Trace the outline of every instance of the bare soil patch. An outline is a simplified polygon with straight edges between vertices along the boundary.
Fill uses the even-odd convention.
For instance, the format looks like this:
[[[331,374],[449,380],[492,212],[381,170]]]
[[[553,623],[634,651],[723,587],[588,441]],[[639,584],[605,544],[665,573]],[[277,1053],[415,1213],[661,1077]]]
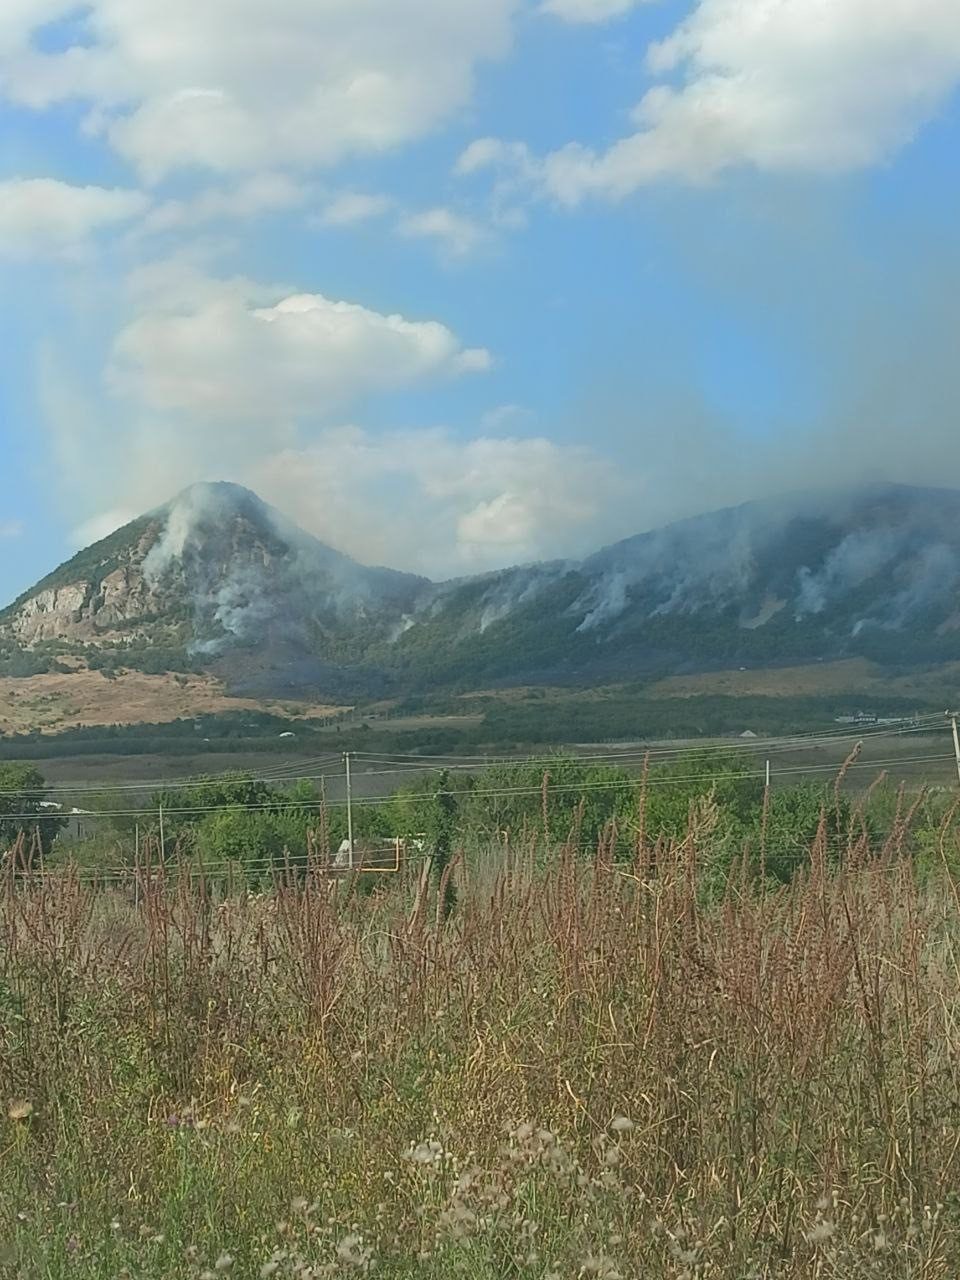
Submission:
[[[37,731],[53,733],[84,726],[128,725],[142,723],[163,723],[182,718],[246,710],[266,711],[278,715],[320,717],[334,714],[346,708],[288,700],[274,701],[229,696],[220,682],[209,676],[123,672],[110,680],[99,671],[79,670],[64,674],[45,674],[22,679],[0,678],[0,735]]]

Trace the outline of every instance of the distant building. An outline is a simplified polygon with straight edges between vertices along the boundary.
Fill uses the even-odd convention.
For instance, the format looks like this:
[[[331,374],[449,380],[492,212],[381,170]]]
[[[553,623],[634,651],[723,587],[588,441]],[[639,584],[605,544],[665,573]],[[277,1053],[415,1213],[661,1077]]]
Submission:
[[[355,869],[383,872],[396,871],[400,869],[405,850],[406,842],[400,838],[374,839],[363,839],[355,838],[353,842],[353,855],[352,864]],[[339,871],[351,869],[350,841],[344,838],[332,861],[332,867]]]
[[[748,729],[739,735],[743,739],[756,739],[757,735],[755,732]]]
[[[68,809],[57,803],[49,801],[40,801],[40,807],[49,814],[56,814],[62,818],[63,824],[58,833],[57,839],[63,841],[77,841],[82,840],[95,833],[98,817],[96,812],[83,810],[75,807]]]

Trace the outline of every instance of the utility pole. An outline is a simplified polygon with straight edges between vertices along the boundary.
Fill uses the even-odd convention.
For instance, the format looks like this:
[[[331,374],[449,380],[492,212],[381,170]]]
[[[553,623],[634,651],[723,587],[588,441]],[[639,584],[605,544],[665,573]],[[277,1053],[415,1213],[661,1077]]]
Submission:
[[[352,871],[354,867],[354,853],[351,774],[351,752],[344,752],[345,769],[348,842],[349,869]]]
[[[771,783],[771,763],[769,757],[766,761],[765,774],[765,789],[769,791]]]
[[[958,781],[960,781],[960,734],[958,734],[958,712],[945,712],[951,722],[952,732],[955,754],[958,776]]]
[[[165,862],[165,851],[164,828],[163,806],[161,802],[159,805],[159,833],[161,861],[161,867]]]

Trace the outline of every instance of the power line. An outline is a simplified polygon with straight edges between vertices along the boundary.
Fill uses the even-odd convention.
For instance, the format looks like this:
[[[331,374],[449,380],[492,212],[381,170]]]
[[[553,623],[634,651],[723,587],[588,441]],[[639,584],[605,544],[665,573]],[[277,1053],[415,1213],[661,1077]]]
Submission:
[[[199,815],[215,812],[274,812],[319,811],[335,807],[324,800],[288,799],[277,797],[267,801],[248,803],[225,801],[219,804],[188,806],[161,806],[166,817]],[[35,812],[0,815],[7,821],[55,821],[61,817],[82,817],[95,820],[110,817],[140,818],[158,816],[161,809],[157,807],[135,809],[97,810],[75,814],[46,814]],[[691,783],[739,781],[764,778],[763,768],[726,773],[719,778],[715,774],[707,773],[647,778],[644,785],[648,788],[669,787]],[[615,790],[629,791],[641,785],[640,778],[616,778],[591,782],[547,783],[549,795]],[[858,760],[847,766],[848,770],[874,769],[879,770],[953,760],[953,753],[912,757],[898,757],[890,760],[868,761]],[[494,798],[542,795],[544,787],[540,785],[491,788],[472,788],[464,794],[469,798]],[[431,800],[435,791],[414,793],[396,793],[384,796],[354,797],[354,806],[373,807],[402,801]],[[821,765],[794,766],[780,769],[777,776],[838,774],[841,766],[832,763]]]
[[[771,755],[835,744],[844,740],[854,741],[927,732],[943,724],[942,716],[931,714],[904,725],[887,725],[857,733],[845,728],[777,738],[689,745],[674,748],[641,746],[612,751],[574,754],[563,752],[529,754],[525,756],[428,756],[417,753],[350,753],[357,759],[390,767],[377,771],[367,770],[363,776],[381,776],[424,771],[437,766],[423,763],[429,761],[452,761],[442,767],[476,773],[481,765],[488,767],[541,764],[548,765],[554,761],[603,764],[638,762],[648,758],[654,763],[670,758],[693,754],[739,754],[764,750]],[[318,781],[317,771],[340,762],[341,756],[332,754],[259,771],[255,776],[236,769],[209,775],[190,775],[180,778],[96,784],[88,782],[62,783],[44,788],[44,795],[107,795],[148,790],[172,790],[203,789],[234,780],[256,783]],[[21,795],[22,789],[0,789],[0,795]]]

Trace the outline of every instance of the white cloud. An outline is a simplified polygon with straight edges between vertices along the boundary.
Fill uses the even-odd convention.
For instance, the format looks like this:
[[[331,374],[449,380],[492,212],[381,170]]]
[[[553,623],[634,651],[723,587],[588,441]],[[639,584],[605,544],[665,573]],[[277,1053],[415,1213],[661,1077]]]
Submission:
[[[0,539],[15,539],[21,537],[24,532],[24,527],[22,522],[18,520],[2,520],[0,523]]]
[[[144,513],[127,508],[114,508],[98,514],[80,524],[69,534],[69,541],[75,548],[84,548],[101,540]]]
[[[483,414],[480,421],[481,428],[486,432],[493,433],[501,433],[509,429],[517,430],[524,426],[528,427],[536,421],[537,415],[533,410],[518,404],[507,403],[495,407]]]
[[[775,172],[835,173],[876,165],[908,143],[941,107],[960,81],[960,5],[954,0],[702,0],[668,38],[650,48],[647,62],[654,75],[679,75],[680,84],[663,83],[650,89],[632,114],[637,130],[601,154],[574,144],[548,157],[545,167],[546,186],[560,200],[573,203],[592,193],[617,199],[652,181],[674,178],[698,183],[739,165]]]
[[[295,208],[306,202],[307,194],[302,184],[284,174],[266,172],[252,175],[229,187],[210,187],[190,198],[168,200],[154,208],[143,221],[142,229],[150,234],[194,228],[213,221],[250,219]]]
[[[587,448],[559,445],[545,438],[461,439],[442,429],[415,430],[378,436],[352,426],[328,430],[306,449],[279,451],[248,472],[248,481],[269,500],[324,540],[368,563],[383,563],[437,576],[479,571],[533,559],[578,554],[594,546],[599,526],[610,528],[610,511],[624,491],[614,467]]]
[[[291,423],[306,417],[319,421],[363,396],[487,369],[492,361],[484,349],[465,349],[453,333],[440,322],[410,320],[316,294],[295,294],[263,302],[264,289],[243,280],[212,282],[201,279],[192,286],[188,278],[166,299],[155,293],[144,311],[121,331],[114,344],[107,378],[112,390],[153,412],[181,411],[203,421],[255,422],[263,430],[271,423]]]
[[[639,3],[649,2],[649,0],[543,0],[539,11],[569,23],[578,24],[598,23],[624,16]]]
[[[143,212],[148,204],[147,198],[137,191],[89,186],[75,186],[49,178],[16,178],[0,182],[0,257],[27,258],[46,256],[74,257],[81,253],[93,235],[100,231],[129,221]]]
[[[405,216],[398,223],[398,233],[407,238],[419,238],[435,241],[446,255],[456,258],[468,256],[488,244],[490,238],[488,230],[473,219],[444,207],[438,207]]]
[[[521,0],[272,0],[88,0],[74,24],[79,30],[76,43],[61,51],[43,52],[33,40],[42,24],[77,13],[76,0],[5,0],[0,23],[0,92],[15,102],[39,109],[76,99],[90,108],[88,127],[101,133],[152,182],[175,170],[196,167],[220,172],[328,165],[352,154],[378,152],[423,136],[469,103],[477,65],[509,51],[512,18]]]
[[[490,219],[493,225],[499,228],[515,230],[523,229],[527,224],[527,209],[531,201],[543,192],[543,165],[532,154],[525,144],[518,142],[507,142],[493,137],[482,137],[469,144],[456,160],[453,173],[458,177],[466,179],[485,171],[492,170],[495,175],[490,201]]]
[[[128,284],[135,319],[116,336],[105,376],[109,397],[71,373],[61,354],[47,347],[40,362],[39,384],[65,503],[76,514],[75,542],[92,541],[198,479],[230,479],[267,489],[265,495],[287,506],[285,485],[302,506],[312,485],[318,507],[310,524],[336,545],[389,562],[415,559],[432,502],[444,508],[436,536],[455,543],[457,518],[505,488],[513,467],[505,460],[496,487],[465,481],[469,455],[442,432],[407,432],[379,437],[337,427],[344,412],[373,393],[396,392],[488,369],[492,360],[486,349],[465,347],[448,327],[436,321],[408,319],[314,294],[299,294],[242,278],[214,281],[183,256],[138,270]],[[510,485],[537,486],[535,458],[512,479]],[[425,553],[443,559],[445,543],[428,538]]]
[[[379,217],[390,211],[394,202],[390,197],[380,194],[372,194],[346,191],[339,194],[328,202],[316,219],[317,223],[322,226],[339,227],[347,226]]]
[[[528,173],[533,169],[534,165],[530,152],[525,144],[518,142],[508,142],[492,137],[484,137],[475,140],[466,147],[456,161],[454,172],[460,176],[468,176],[489,168],[508,171],[521,175]]]

